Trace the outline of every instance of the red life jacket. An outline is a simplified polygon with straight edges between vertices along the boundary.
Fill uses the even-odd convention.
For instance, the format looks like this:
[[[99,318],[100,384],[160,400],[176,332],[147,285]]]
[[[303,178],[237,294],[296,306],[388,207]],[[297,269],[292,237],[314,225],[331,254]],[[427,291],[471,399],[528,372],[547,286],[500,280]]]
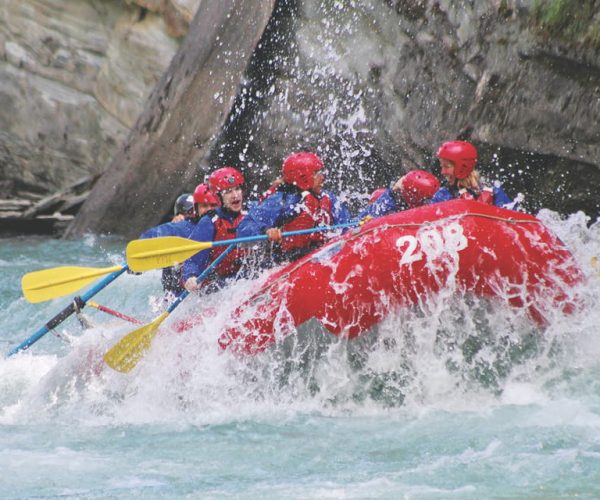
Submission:
[[[494,205],[493,189],[488,187],[483,187],[478,195],[471,190],[465,188],[459,189],[459,198],[467,200],[474,200],[490,205]]]
[[[215,229],[215,233],[213,241],[220,241],[234,239],[236,236],[236,230],[241,221],[247,212],[241,212],[232,222],[215,214],[212,219]],[[241,260],[244,256],[245,252],[237,246],[229,253],[219,265],[215,268],[215,272],[222,277],[229,277],[236,273],[239,269],[241,264]],[[222,253],[226,250],[227,245],[214,247],[211,252],[209,259],[209,263],[213,261]]]
[[[330,225],[332,220],[331,210],[332,206],[329,196],[325,195],[318,197],[309,191],[303,191],[301,201],[297,206],[298,215],[284,224],[281,229],[284,232],[314,228],[321,225]],[[287,252],[301,248],[309,248],[312,244],[317,246],[325,242],[325,236],[323,232],[317,232],[309,234],[283,238],[280,243],[280,247],[282,251]]]

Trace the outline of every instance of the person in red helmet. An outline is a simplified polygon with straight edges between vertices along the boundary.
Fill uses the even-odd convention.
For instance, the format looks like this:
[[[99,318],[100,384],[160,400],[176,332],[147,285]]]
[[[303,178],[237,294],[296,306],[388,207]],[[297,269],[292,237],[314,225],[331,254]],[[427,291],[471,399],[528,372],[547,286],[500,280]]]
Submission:
[[[424,170],[417,169],[409,172],[398,180],[396,184],[391,189],[398,192],[409,208],[415,208],[426,204],[440,188],[440,182],[434,175]]]
[[[151,228],[140,235],[140,239],[170,236],[175,236],[188,238],[198,221],[205,213],[218,207],[220,202],[216,196],[211,192],[206,184],[199,184],[195,189],[194,193],[184,193],[177,198],[174,205],[174,215],[171,221]]]
[[[320,157],[314,153],[305,151],[291,154],[282,163],[282,182],[274,185],[257,205],[253,206],[238,228],[237,237],[245,237],[264,234],[274,243],[272,258],[275,263],[297,259],[324,243],[326,236],[324,232],[317,232],[305,235],[282,238],[282,232],[306,229],[349,222],[350,214],[346,206],[332,193],[322,189],[325,178],[323,171],[324,164]]]
[[[196,241],[221,241],[235,238],[237,227],[246,213],[242,211],[243,203],[243,186],[245,182],[244,176],[236,169],[232,167],[223,167],[215,171],[209,176],[208,183],[210,193],[216,198],[220,206],[206,213],[197,223],[189,238]],[[197,290],[202,286],[196,279],[206,268],[213,261],[225,250],[227,246],[220,246],[202,251],[185,261],[183,268],[183,278],[187,291]],[[234,277],[240,269],[243,252],[239,249],[234,249],[215,269],[216,279],[212,281],[218,287],[223,285],[227,279]]]
[[[440,188],[440,184],[437,178],[430,173],[420,169],[416,169],[409,172],[403,176],[389,188],[380,188],[372,194],[368,206],[359,213],[357,219],[361,220],[367,217],[379,217],[390,213],[417,207],[427,203]]]
[[[374,203],[386,192],[387,188],[382,187],[377,189],[371,194],[368,203],[370,205]]]
[[[475,200],[488,204],[506,208],[515,208],[516,202],[510,199],[498,182],[491,187],[482,183],[479,173],[475,168],[478,156],[476,147],[468,141],[450,141],[442,144],[437,152],[441,168],[441,173],[445,180],[445,186],[441,187],[431,200],[432,204],[457,198]]]
[[[200,218],[208,212],[217,208],[220,204],[219,198],[211,192],[208,185],[204,183],[196,185],[193,195],[194,208],[198,218]]]

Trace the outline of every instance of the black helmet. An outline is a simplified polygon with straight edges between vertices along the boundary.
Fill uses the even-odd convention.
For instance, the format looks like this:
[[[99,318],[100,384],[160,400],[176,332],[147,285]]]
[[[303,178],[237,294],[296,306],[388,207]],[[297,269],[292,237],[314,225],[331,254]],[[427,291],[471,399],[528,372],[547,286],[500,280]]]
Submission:
[[[194,204],[193,195],[190,193],[184,193],[177,198],[174,207],[174,215],[178,215],[181,214],[187,216],[191,216],[194,212]]]

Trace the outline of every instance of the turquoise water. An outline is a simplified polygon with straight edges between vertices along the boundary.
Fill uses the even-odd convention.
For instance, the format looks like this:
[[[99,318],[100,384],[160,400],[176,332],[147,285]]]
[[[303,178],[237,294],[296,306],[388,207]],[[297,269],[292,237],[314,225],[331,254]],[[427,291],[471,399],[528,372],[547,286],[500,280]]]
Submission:
[[[233,290],[206,298],[189,297],[166,322],[151,349],[134,370],[126,375],[102,367],[97,360],[117,339],[133,329],[130,324],[89,307],[83,311],[92,328],[85,329],[72,317],[56,328],[62,339],[50,332],[26,352],[0,362],[0,493],[3,498],[182,498],[547,498],[568,497],[595,498],[600,496],[600,342],[598,338],[600,277],[595,274],[590,258],[600,254],[600,227],[588,227],[582,213],[563,220],[550,212],[539,214],[573,251],[590,280],[580,289],[586,307],[571,317],[556,317],[541,336],[524,318],[512,311],[466,299],[444,304],[429,315],[406,311],[385,321],[375,335],[360,343],[337,342],[323,347],[317,356],[301,349],[271,352],[250,360],[220,352],[215,342],[230,310],[255,284],[242,282]],[[35,331],[70,302],[68,297],[41,304],[27,304],[20,294],[20,278],[26,272],[62,265],[103,266],[123,263],[123,241],[91,237],[71,242],[40,239],[0,240],[0,347],[4,353]],[[149,322],[162,311],[158,271],[137,276],[125,274],[93,299],[99,303]],[[193,311],[205,311],[204,322],[185,335],[169,333],[169,325]]]

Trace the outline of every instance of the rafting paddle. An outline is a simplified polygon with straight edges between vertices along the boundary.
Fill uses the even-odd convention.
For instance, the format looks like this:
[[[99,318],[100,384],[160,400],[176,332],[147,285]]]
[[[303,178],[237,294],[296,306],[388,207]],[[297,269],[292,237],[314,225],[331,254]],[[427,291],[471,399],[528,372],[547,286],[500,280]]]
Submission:
[[[128,244],[126,252],[128,265],[133,272],[140,272],[167,267],[183,262],[200,251],[219,246],[234,245],[258,241],[267,240],[267,235],[257,235],[234,239],[215,241],[200,242],[178,237],[165,237],[134,240]],[[358,226],[360,222],[350,222],[331,226],[321,226],[309,229],[284,232],[280,236],[286,237]]]
[[[8,358],[21,350],[25,350],[51,330],[57,326],[74,313],[84,306],[86,302],[103,289],[128,269],[127,266],[116,266],[113,272],[100,281],[80,297],[78,297],[42,327],[20,344],[7,353]]]
[[[600,261],[597,256],[593,256],[591,259],[591,263],[592,267],[596,274],[596,275],[600,276]]]
[[[153,339],[157,333],[160,326],[173,310],[189,295],[189,291],[183,291],[169,307],[167,310],[150,323],[135,330],[126,335],[114,345],[104,356],[104,360],[108,366],[119,372],[126,373],[131,371],[149,348]],[[205,279],[212,270],[216,268],[219,264],[233,248],[236,244],[230,244],[227,249],[212,262],[208,266],[195,280],[199,283]],[[151,240],[138,240],[141,241],[153,241]],[[225,240],[230,242],[233,240]]]
[[[115,310],[102,305],[90,300],[85,304],[88,306],[111,315],[128,322],[136,324],[142,324],[142,321]]]
[[[82,267],[70,266],[63,266],[28,273],[24,275],[21,282],[23,294],[27,301],[31,303],[38,303],[71,294],[93,282],[99,277],[126,269],[124,266],[115,266],[103,268]]]

